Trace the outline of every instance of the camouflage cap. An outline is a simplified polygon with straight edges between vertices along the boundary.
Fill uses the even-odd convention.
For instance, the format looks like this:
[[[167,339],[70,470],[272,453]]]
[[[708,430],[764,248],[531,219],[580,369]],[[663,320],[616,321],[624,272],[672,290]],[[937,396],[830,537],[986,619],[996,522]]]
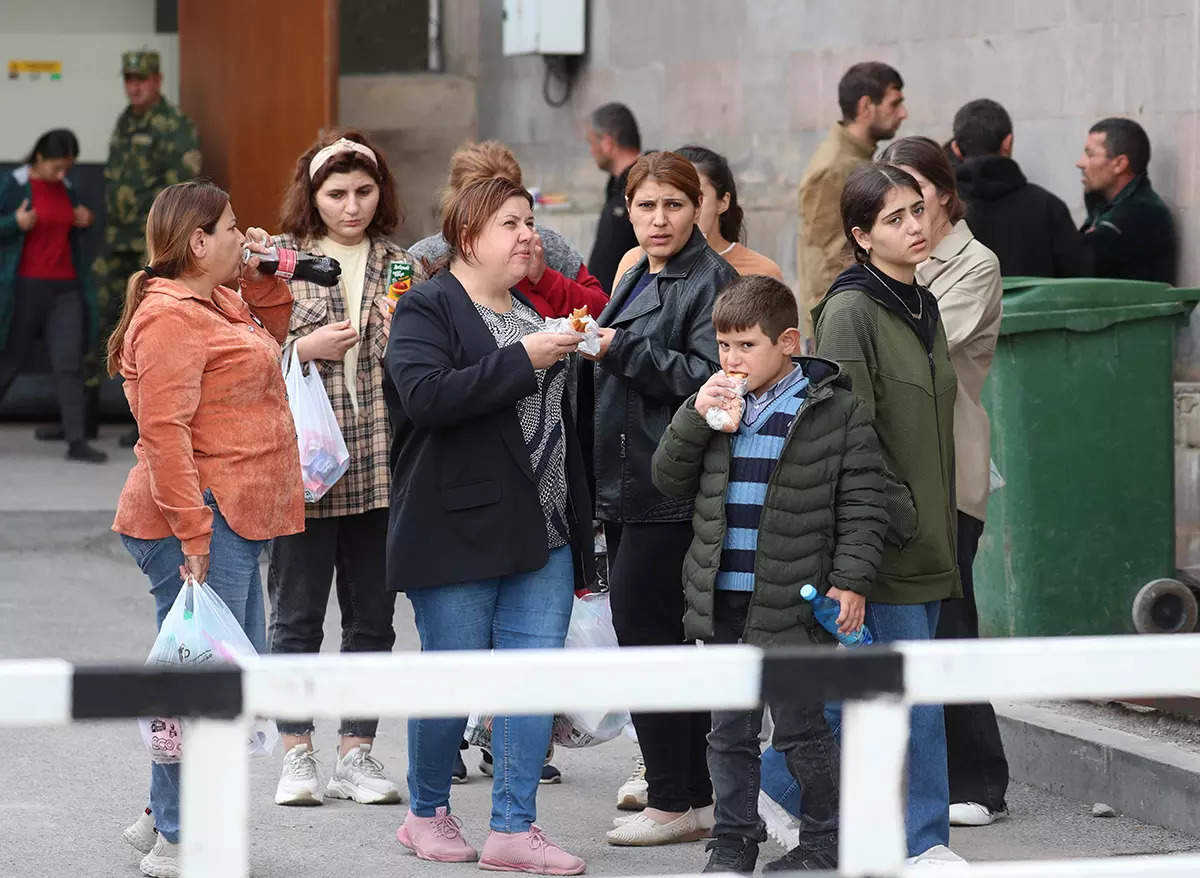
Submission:
[[[160,72],[160,57],[158,52],[144,49],[124,52],[122,56],[122,75],[149,76]]]

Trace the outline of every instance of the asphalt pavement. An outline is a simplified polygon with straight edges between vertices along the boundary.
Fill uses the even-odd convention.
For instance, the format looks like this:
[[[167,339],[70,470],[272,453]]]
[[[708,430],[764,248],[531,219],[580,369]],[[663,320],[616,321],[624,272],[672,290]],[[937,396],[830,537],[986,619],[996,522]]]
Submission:
[[[116,446],[117,427],[106,427],[100,444],[114,456],[105,466],[66,463],[61,444],[34,443],[30,424],[0,427],[0,658],[62,657],[76,663],[141,662],[154,638],[153,603],[141,574],[110,531],[111,512],[133,454]],[[0,875],[22,878],[41,876],[137,876],[139,855],[120,840],[120,832],[144,807],[149,765],[133,720],[41,729],[0,729]],[[470,865],[436,865],[416,860],[397,844],[393,833],[406,814],[405,806],[365,806],[339,801],[308,809],[278,807],[272,799],[279,768],[279,756],[251,761],[251,862],[256,878],[365,878],[471,872]],[[590,874],[656,874],[698,872],[706,860],[702,843],[656,848],[613,848],[603,838],[615,815],[614,792],[629,772],[632,744],[623,738],[593,749],[557,752],[564,783],[539,790],[539,822],[553,839],[587,860]],[[1126,818],[1092,818],[1090,802],[1075,802],[1023,785],[1013,785],[1009,798],[1011,817],[990,827],[952,832],[952,847],[970,860],[1054,858],[1200,850],[1198,839]],[[485,839],[491,784],[478,773],[478,751],[469,752],[470,782],[454,788],[452,800],[468,839],[478,845]],[[382,720],[375,753],[399,781],[405,774],[405,730],[403,717]],[[336,718],[317,720],[316,747],[326,777],[336,749]],[[408,602],[399,598],[396,612],[397,650],[418,648]],[[325,650],[337,649],[338,611],[334,601],[327,614]],[[759,862],[778,857],[784,850],[768,842]]]

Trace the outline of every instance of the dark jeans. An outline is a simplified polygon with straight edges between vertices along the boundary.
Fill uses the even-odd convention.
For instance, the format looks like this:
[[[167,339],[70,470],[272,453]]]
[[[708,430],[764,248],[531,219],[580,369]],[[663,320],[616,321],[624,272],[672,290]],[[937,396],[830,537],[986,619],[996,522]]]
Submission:
[[[83,304],[77,281],[44,280],[17,277],[14,289],[14,308],[7,343],[0,352],[0,402],[20,372],[35,341],[40,336],[45,340],[54,377],[66,441],[84,440],[86,409],[82,371],[84,321]]]
[[[305,532],[273,539],[267,585],[271,604],[269,652],[273,653],[315,653],[321,650],[325,613],[335,569],[342,630],[341,652],[391,652],[395,639],[393,624],[395,593],[388,590],[385,575],[385,550],[388,510],[379,509],[356,515],[323,518],[307,518]],[[342,719],[339,735],[373,738],[377,731],[378,719]],[[313,732],[313,721],[277,723],[280,734],[301,735]]]
[[[1009,771],[993,708],[990,703],[946,705],[944,709],[949,777],[949,802],[954,803],[973,802],[984,805],[993,811],[1006,810],[1005,797],[1009,779]],[[959,511],[957,556],[964,598],[944,601],[936,633],[936,639],[978,638],[978,616],[974,593],[973,563],[985,523]]]
[[[683,612],[682,563],[693,535],[690,522],[605,524],[610,570],[610,599],[615,630],[620,646],[673,646],[683,644]],[[671,812],[684,812],[690,807],[706,807],[712,803],[712,785],[709,778],[706,737],[711,725],[711,715],[706,712],[680,712],[672,713],[635,713],[631,716],[645,763],[649,807]]]
[[[840,754],[838,745],[827,723],[822,702],[770,702],[774,729],[772,746],[785,757],[788,770],[803,789],[803,811],[800,817],[800,843],[809,848],[837,847]],[[762,723],[762,711],[713,711],[711,732],[708,736],[708,762],[716,798],[714,835],[740,835],[761,843],[767,836],[757,808],[761,769],[759,737]],[[717,591],[714,598],[714,637],[708,643],[731,644],[741,642],[752,592]]]

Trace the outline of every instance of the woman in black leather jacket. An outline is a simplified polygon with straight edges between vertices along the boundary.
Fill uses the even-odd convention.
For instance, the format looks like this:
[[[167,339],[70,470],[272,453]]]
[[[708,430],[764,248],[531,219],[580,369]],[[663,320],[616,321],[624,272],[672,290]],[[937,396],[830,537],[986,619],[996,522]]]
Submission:
[[[614,625],[621,646],[674,645],[683,644],[681,566],[692,537],[690,501],[667,498],[656,490],[650,479],[650,459],[674,411],[720,367],[711,315],[716,294],[738,274],[710,248],[695,223],[701,200],[700,182],[692,163],[672,152],[656,152],[640,157],[629,172],[626,199],[635,234],[646,255],[617,281],[611,300],[599,318],[603,347],[595,359],[595,468],[598,518],[605,523]],[[705,713],[635,714],[633,718],[645,762],[646,810],[607,833],[611,844],[640,846],[696,840],[712,833],[712,792],[706,761],[706,739],[711,717]],[[640,805],[636,777],[619,794],[618,807],[636,808]]]

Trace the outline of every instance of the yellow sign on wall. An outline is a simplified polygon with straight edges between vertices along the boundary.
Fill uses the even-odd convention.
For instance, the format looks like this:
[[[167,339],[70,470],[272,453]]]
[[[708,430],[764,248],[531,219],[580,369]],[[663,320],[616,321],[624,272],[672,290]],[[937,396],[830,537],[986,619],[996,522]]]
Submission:
[[[8,79],[17,79],[25,75],[31,79],[36,79],[46,75],[52,80],[58,80],[62,78],[62,62],[57,60],[35,60],[13,59],[8,62]]]

